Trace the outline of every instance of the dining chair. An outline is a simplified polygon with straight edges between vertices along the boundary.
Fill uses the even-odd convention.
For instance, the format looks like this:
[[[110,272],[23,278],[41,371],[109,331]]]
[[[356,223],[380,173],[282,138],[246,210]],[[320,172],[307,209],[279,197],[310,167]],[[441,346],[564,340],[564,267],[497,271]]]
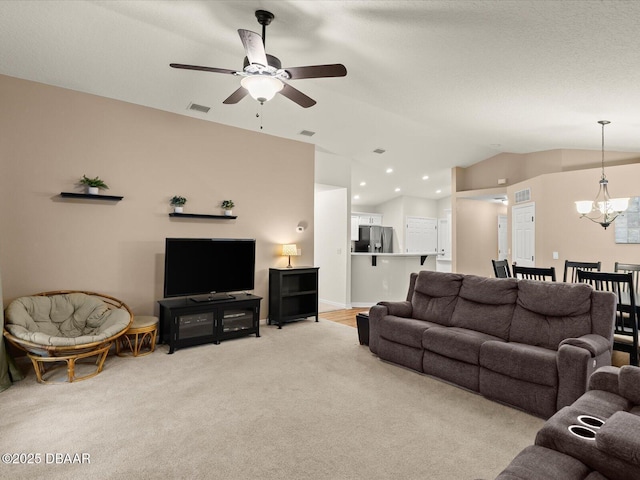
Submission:
[[[639,293],[638,289],[640,288],[640,264],[631,264],[625,263],[615,262],[614,267],[614,271],[620,273],[631,273],[633,277],[634,284],[636,289],[635,292],[637,298]]]
[[[496,278],[508,278],[512,277],[509,265],[507,260],[493,260],[492,258],[492,262],[494,273]]]
[[[638,311],[632,273],[614,273],[577,270],[578,282],[590,284],[596,290],[613,292],[617,297],[617,305],[614,329],[614,350],[627,352],[630,356],[630,364],[638,367]]]
[[[585,270],[590,271],[601,271],[601,262],[578,262],[565,260],[563,282],[577,283],[577,269]]]
[[[556,281],[556,273],[554,267],[529,267],[519,266],[515,264],[513,266],[513,276],[516,278],[544,281]]]

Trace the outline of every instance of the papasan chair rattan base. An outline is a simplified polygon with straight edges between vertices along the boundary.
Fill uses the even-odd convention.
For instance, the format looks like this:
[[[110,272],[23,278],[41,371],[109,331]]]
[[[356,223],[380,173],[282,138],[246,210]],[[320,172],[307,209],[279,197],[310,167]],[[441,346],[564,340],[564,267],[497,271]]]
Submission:
[[[66,366],[66,379],[69,383],[90,378],[101,372],[110,349],[114,341],[126,332],[133,320],[133,314],[125,303],[113,297],[93,292],[68,290],[41,293],[16,299],[6,308],[4,335],[10,343],[27,352],[32,362],[38,382],[45,383],[59,383],[48,381],[48,374],[62,366]],[[84,375],[77,375],[76,362],[95,357],[95,369]]]

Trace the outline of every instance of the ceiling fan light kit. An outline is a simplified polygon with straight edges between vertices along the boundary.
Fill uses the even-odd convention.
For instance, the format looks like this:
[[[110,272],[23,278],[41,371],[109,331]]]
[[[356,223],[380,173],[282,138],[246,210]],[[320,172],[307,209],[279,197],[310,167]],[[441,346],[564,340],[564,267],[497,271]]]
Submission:
[[[255,14],[258,22],[262,27],[262,36],[257,33],[240,28],[238,32],[246,53],[242,71],[210,67],[173,63],[169,64],[173,68],[228,74],[242,77],[239,88],[223,101],[224,104],[236,104],[248,94],[262,104],[272,99],[278,92],[304,108],[315,105],[315,101],[289,84],[287,80],[294,80],[314,78],[341,77],[347,74],[346,68],[341,64],[318,65],[286,68],[282,68],[280,60],[274,56],[267,54],[265,50],[266,34],[266,27],[275,18],[272,13],[264,10],[257,10]]]
[[[266,75],[253,75],[242,78],[241,82],[241,86],[248,90],[251,97],[261,103],[261,104],[272,99],[275,95],[283,89],[284,85],[282,81],[275,77]]]

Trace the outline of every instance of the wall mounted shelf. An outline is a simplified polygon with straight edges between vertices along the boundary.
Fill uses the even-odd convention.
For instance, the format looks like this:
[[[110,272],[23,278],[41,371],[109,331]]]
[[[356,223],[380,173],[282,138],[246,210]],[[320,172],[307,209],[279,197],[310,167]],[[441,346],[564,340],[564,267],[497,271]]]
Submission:
[[[119,201],[124,198],[121,196],[103,195],[97,194],[99,195],[82,193],[65,192],[61,192],[60,195],[61,197],[66,198],[89,199],[94,200],[115,201]]]
[[[169,214],[170,217],[189,218],[201,218],[216,219],[227,220],[236,219],[238,216],[216,215],[205,214],[183,213],[176,213],[174,212]]]

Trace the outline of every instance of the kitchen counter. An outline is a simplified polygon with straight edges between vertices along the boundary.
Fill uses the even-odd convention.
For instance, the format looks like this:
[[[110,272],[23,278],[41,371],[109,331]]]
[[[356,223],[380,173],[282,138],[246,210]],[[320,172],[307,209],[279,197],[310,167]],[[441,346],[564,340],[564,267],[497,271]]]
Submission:
[[[429,256],[437,257],[439,255],[436,253],[390,253],[368,252],[351,252],[351,256],[367,256],[372,257],[372,266],[376,266],[377,262],[377,257],[420,257],[420,265],[424,265],[425,260]]]
[[[435,258],[439,255],[435,253],[389,253],[351,252],[351,307],[370,307],[380,301],[401,301],[406,299],[409,284],[410,274],[422,270],[436,270]]]

